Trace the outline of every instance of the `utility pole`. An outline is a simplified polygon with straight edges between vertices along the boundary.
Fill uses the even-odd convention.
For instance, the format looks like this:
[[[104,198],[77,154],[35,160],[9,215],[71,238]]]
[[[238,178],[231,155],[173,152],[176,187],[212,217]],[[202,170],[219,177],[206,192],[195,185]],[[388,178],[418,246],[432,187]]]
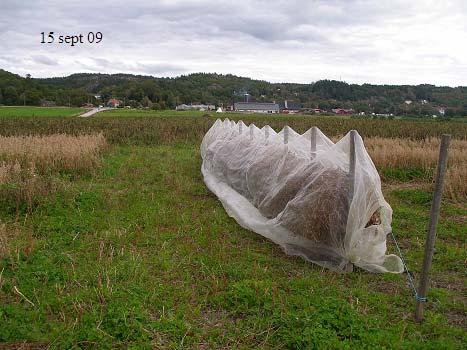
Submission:
[[[235,93],[235,89],[232,94],[232,111],[236,110],[235,109],[234,105],[235,103],[235,96],[234,98],[236,91]]]

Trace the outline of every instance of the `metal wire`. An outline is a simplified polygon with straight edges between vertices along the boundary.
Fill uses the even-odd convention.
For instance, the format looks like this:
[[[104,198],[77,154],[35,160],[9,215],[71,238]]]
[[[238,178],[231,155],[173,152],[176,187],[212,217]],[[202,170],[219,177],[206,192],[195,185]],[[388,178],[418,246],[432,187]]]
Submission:
[[[408,267],[404,258],[402,252],[400,248],[393,232],[391,230],[391,235],[394,242],[399,255],[402,261],[405,270],[407,274],[407,278],[410,286],[413,290],[413,293],[416,300],[420,302],[427,302],[427,297],[419,295],[415,286],[415,282],[412,274],[408,268]]]

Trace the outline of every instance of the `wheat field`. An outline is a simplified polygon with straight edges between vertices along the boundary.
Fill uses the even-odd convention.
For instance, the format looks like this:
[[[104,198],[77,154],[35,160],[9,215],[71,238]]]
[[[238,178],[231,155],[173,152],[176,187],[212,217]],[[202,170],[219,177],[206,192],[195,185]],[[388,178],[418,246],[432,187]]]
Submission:
[[[45,196],[53,192],[56,187],[52,176],[60,172],[71,174],[81,174],[93,171],[100,163],[101,159],[100,154],[106,147],[107,143],[102,133],[97,134],[73,136],[62,134],[43,136],[10,136],[6,137],[0,136],[0,193],[4,199],[8,198],[16,202],[17,206],[24,202],[30,207],[38,196]]]
[[[440,143],[440,139],[434,137],[421,140],[412,140],[405,138],[391,138],[372,137],[364,139],[364,143],[372,159],[376,166],[391,167],[403,167],[428,169],[436,167],[438,160]],[[466,164],[467,160],[467,141],[454,139],[451,142],[449,150],[449,166],[461,166]]]
[[[100,134],[72,136],[73,135],[60,134],[44,136],[10,136],[6,137],[0,136],[0,159],[7,163],[15,162],[19,162],[21,166],[29,166],[33,165],[36,170],[40,172],[57,171],[67,171],[80,172],[89,170],[98,165],[100,159],[99,154],[107,145],[105,138],[101,132]]]
[[[378,169],[388,168],[405,169],[420,169],[425,171],[427,178],[433,178],[434,172],[437,166],[438,162],[440,142],[440,138],[429,138],[422,140],[413,140],[402,138],[389,138],[374,137],[365,139],[365,146],[370,156]],[[457,201],[461,201],[467,199],[467,141],[454,139],[450,142],[448,164],[445,187],[446,190],[445,195],[450,198]]]

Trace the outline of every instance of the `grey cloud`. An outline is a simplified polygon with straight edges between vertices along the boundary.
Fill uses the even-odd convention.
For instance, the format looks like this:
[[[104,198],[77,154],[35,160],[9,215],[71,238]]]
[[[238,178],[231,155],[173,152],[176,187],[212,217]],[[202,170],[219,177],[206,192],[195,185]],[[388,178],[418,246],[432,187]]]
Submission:
[[[187,71],[188,70],[179,65],[170,64],[164,63],[141,63],[137,64],[137,70],[138,70],[145,73],[153,75],[160,75],[170,73],[181,74]]]
[[[110,67],[112,66],[112,62],[107,59],[103,58],[95,58],[93,57],[92,59],[98,67],[107,68],[105,67]]]
[[[113,73],[121,73],[128,72],[136,74],[155,75],[166,75],[181,74],[187,71],[184,67],[175,64],[155,62],[142,62],[134,61],[130,62],[119,60],[110,60],[102,58],[92,58],[88,60],[75,60],[75,63],[79,65],[83,69],[94,72],[106,72],[110,71]]]
[[[402,0],[311,0],[267,1],[253,0],[245,2],[196,0],[192,1],[153,1],[134,0],[130,2],[114,0],[88,1],[68,1],[48,0],[21,2],[9,0],[2,0],[0,15],[0,52],[5,55],[0,58],[2,68],[48,73],[53,68],[57,75],[69,74],[81,70],[96,72],[123,72],[158,75],[173,75],[202,70],[241,74],[270,80],[285,79],[292,81],[307,81],[343,75],[351,78],[362,77],[371,82],[387,82],[402,76],[397,70],[407,74],[407,80],[428,79],[430,83],[449,78],[455,86],[461,79],[445,72],[455,72],[466,66],[467,49],[449,44],[449,37],[444,40],[431,34],[429,46],[423,39],[424,25],[445,20],[443,28],[451,28],[453,34],[467,31],[467,3],[462,0],[448,0],[427,6],[423,0],[406,1]],[[104,33],[104,41],[97,46],[85,45],[71,49],[61,46],[40,46],[39,33],[50,30],[63,34],[73,34],[99,30]],[[430,75],[416,76],[417,66],[432,68],[433,62],[439,63]],[[439,48],[447,45],[451,48],[440,52]],[[439,45],[437,50],[429,50],[433,45]],[[16,57],[16,62],[7,58]]]
[[[0,56],[0,60],[5,61],[3,62],[13,63],[15,62],[22,61],[22,59],[17,57],[7,56]]]
[[[37,63],[51,66],[55,66],[59,64],[60,63],[56,60],[47,56],[41,55],[34,55],[31,57],[33,61]]]

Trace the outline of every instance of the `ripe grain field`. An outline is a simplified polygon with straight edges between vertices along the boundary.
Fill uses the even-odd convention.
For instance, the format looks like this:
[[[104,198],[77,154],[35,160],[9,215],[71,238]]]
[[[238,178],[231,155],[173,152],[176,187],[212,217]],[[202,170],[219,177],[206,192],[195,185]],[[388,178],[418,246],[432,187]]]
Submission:
[[[350,274],[337,274],[308,263],[299,258],[285,256],[277,246],[258,235],[243,229],[228,217],[219,201],[205,188],[200,171],[199,142],[214,119],[209,117],[155,115],[144,117],[99,116],[84,120],[77,118],[1,118],[0,134],[4,136],[19,135],[86,134],[102,132],[109,144],[95,173],[70,176],[66,173],[56,174],[62,185],[56,192],[39,198],[31,208],[6,201],[0,201],[0,341],[9,344],[25,341],[54,348],[108,348],[123,347],[144,348],[403,348],[417,349],[462,348],[466,343],[465,228],[466,202],[444,200],[433,265],[433,279],[425,322],[421,325],[415,324],[412,317],[414,302],[404,275],[375,275],[358,270]],[[394,229],[416,278],[420,269],[431,198],[427,179],[400,169],[383,176],[385,197],[394,209]],[[467,138],[467,129],[462,124],[409,122],[388,124],[384,121],[355,122],[330,119],[291,119],[286,122],[300,132],[316,124],[332,137],[355,127],[366,137],[386,137],[388,133],[416,141],[425,130],[432,137],[448,131],[463,141]],[[277,128],[284,119],[245,116],[259,126],[268,122]],[[388,240],[388,248],[392,253],[395,247]]]

